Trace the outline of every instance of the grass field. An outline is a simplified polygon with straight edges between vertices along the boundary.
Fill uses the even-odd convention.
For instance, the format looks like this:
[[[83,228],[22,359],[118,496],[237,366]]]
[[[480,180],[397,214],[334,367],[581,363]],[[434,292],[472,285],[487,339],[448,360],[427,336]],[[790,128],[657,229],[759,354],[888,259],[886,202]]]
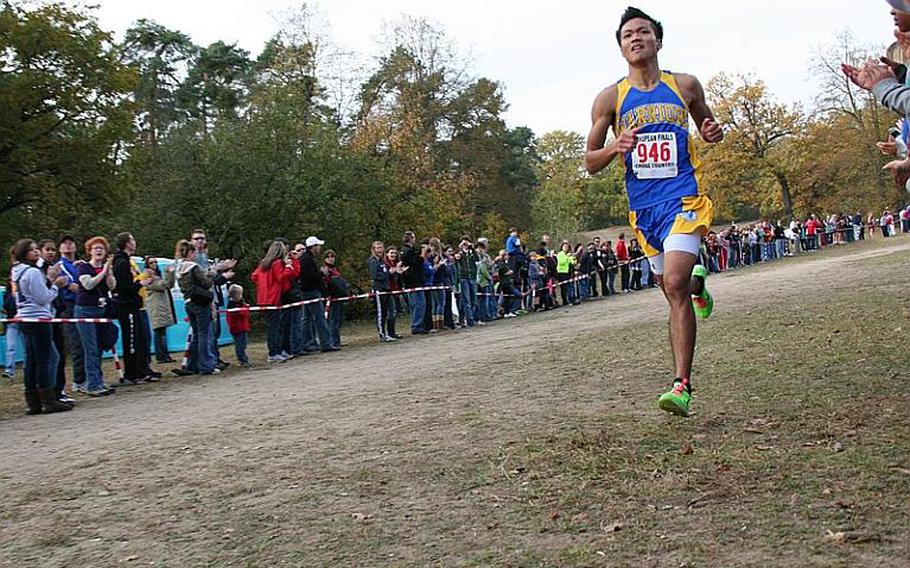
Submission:
[[[84,401],[72,413],[35,417],[14,416],[16,387],[0,389],[6,420],[0,421],[0,482],[5,500],[0,516],[0,566],[655,566],[910,566],[910,353],[906,340],[910,324],[910,240],[904,237],[847,247],[714,277],[715,314],[700,325],[695,374],[694,416],[686,420],[664,415],[656,407],[656,397],[669,381],[664,299],[654,290],[455,333],[379,346],[359,327],[346,351],[257,371],[136,388],[106,400]]]

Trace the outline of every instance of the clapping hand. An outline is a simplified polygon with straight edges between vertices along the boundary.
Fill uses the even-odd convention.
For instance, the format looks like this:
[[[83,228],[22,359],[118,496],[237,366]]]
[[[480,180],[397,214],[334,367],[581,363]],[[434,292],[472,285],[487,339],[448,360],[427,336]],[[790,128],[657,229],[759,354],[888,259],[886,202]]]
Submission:
[[[876,146],[884,155],[889,156],[897,156],[897,144],[893,141],[886,141],[884,142],[877,142]]]
[[[58,264],[53,265],[49,266],[46,272],[46,276],[49,281],[55,281],[60,274],[62,270],[62,266]]]
[[[860,88],[871,91],[875,85],[889,78],[896,79],[896,74],[890,66],[882,64],[870,59],[865,62],[861,69],[846,64],[842,64],[842,70],[851,81]]]

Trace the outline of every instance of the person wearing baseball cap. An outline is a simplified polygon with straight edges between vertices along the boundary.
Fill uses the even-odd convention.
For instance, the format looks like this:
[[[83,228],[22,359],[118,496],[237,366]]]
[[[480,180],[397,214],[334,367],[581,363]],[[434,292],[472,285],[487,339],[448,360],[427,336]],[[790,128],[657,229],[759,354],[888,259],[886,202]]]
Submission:
[[[78,272],[75,266],[77,246],[76,238],[69,234],[64,234],[58,240],[58,251],[60,256],[58,262],[62,269],[61,274],[65,274],[68,278],[66,285],[61,289],[59,317],[70,318],[74,317],[76,301],[76,294],[79,290],[78,279]],[[80,337],[74,323],[64,323],[63,332],[66,345],[66,350],[69,354],[72,366],[74,391],[86,393],[86,380],[84,354]]]
[[[322,300],[324,296],[324,273],[320,268],[321,263],[316,262],[316,256],[320,254],[324,241],[315,236],[309,236],[304,243],[306,250],[299,256],[300,266],[300,281],[303,300],[319,300],[303,305],[303,347],[304,353],[310,353],[319,350],[325,352],[341,350],[340,348],[330,345],[327,324],[325,317],[325,306]],[[319,340],[314,336],[314,328]]]

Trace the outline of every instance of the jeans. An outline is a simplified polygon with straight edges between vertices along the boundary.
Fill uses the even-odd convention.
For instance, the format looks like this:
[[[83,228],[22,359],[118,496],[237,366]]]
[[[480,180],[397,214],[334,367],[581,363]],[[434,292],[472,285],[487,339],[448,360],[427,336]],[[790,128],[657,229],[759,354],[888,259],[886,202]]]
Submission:
[[[56,371],[59,357],[53,341],[53,333],[51,324],[33,323],[20,323],[20,330],[24,341],[25,351],[24,379],[25,391],[54,388],[56,381]]]
[[[212,346],[212,312],[211,305],[202,306],[190,301],[185,303],[185,309],[190,322],[192,335],[186,369],[191,372],[202,374],[211,374],[214,370],[216,361]]]
[[[101,365],[101,351],[99,347],[97,333],[97,324],[89,323],[77,323],[76,325],[82,346],[86,387],[89,392],[105,389]],[[74,318],[99,318],[104,317],[104,308],[93,306],[86,306],[76,305],[74,311]]]
[[[238,362],[245,364],[249,362],[246,353],[246,351],[248,336],[247,332],[241,332],[233,335],[235,354]]]
[[[461,294],[459,308],[460,312],[463,316],[468,326],[473,326],[479,317],[478,310],[477,281],[470,279],[463,279],[460,283],[460,288]]]
[[[503,302],[503,314],[514,313],[514,309],[516,305],[520,306],[520,302],[516,302],[516,300],[520,294],[518,290],[512,285],[507,285],[503,286],[500,286],[500,293],[502,294]]]
[[[154,343],[154,350],[156,358],[156,362],[161,363],[169,362],[170,356],[167,337],[167,327],[153,329]]]
[[[66,343],[64,325],[61,323],[51,324],[52,332],[52,339],[58,355],[56,368],[52,369],[55,379],[55,389],[58,396],[64,392],[66,381],[66,373],[65,371],[66,363],[65,359],[66,355]]]
[[[616,294],[615,288],[616,270],[607,270],[606,273],[606,289],[611,296]]]
[[[494,291],[494,285],[491,283],[484,286],[480,287],[480,291],[485,295],[480,297],[479,299],[481,311],[481,320],[489,322],[495,320],[497,315],[497,297]]]
[[[71,323],[63,324],[63,329],[65,337],[66,348],[70,356],[72,364],[73,380],[74,384],[84,384],[86,379],[83,350],[76,324]],[[75,308],[75,304],[71,303],[66,303],[59,317],[70,318],[74,317]]]
[[[280,311],[281,319],[282,350],[288,353],[298,355],[304,350],[303,331],[303,307],[302,307],[287,308]]]
[[[431,291],[432,303],[432,314],[434,318],[443,316],[445,312],[445,299],[447,290],[434,290]]]
[[[408,301],[411,317],[411,333],[421,333],[425,330],[424,323],[424,317],[426,309],[425,297],[422,291],[416,292],[408,292]]]
[[[144,350],[146,357],[146,367],[151,362],[151,358],[153,343],[153,336],[149,316],[147,310],[143,309],[140,312],[140,319],[145,339]]]
[[[318,347],[324,350],[329,347],[328,331],[325,316],[325,306],[323,301],[319,301],[303,305],[303,350],[307,350],[311,351],[317,348],[316,337],[319,340]],[[316,291],[305,291],[303,294],[303,300],[313,300],[322,298],[320,292]]]
[[[283,350],[282,343],[282,339],[284,335],[282,327],[283,319],[283,315],[281,311],[275,310],[265,311],[267,334],[267,340],[268,356],[273,357],[281,355]]]
[[[221,315],[216,312],[211,319],[212,320],[211,329],[211,342],[210,340],[212,356],[215,362],[221,361],[221,359],[218,341],[221,335]],[[219,310],[222,306],[216,306]]]
[[[588,277],[584,277],[579,281],[580,287],[580,300],[584,300],[588,298],[590,294],[590,280]]]
[[[340,347],[340,331],[342,323],[343,309],[342,303],[338,301],[330,301],[328,313],[329,315],[327,322],[328,336],[328,345],[331,347]]]
[[[16,369],[16,350],[17,344],[22,340],[19,324],[15,323],[10,323],[6,325],[6,345],[5,370],[8,374],[13,375]]]

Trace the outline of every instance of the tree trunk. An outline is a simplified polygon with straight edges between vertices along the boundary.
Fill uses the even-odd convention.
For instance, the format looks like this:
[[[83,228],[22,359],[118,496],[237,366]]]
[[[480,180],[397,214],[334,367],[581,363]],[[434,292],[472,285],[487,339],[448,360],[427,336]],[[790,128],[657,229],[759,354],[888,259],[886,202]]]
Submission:
[[[782,203],[786,217],[788,221],[793,219],[793,213],[792,200],[790,192],[788,180],[786,176],[783,172],[775,171],[774,174],[780,186]]]

